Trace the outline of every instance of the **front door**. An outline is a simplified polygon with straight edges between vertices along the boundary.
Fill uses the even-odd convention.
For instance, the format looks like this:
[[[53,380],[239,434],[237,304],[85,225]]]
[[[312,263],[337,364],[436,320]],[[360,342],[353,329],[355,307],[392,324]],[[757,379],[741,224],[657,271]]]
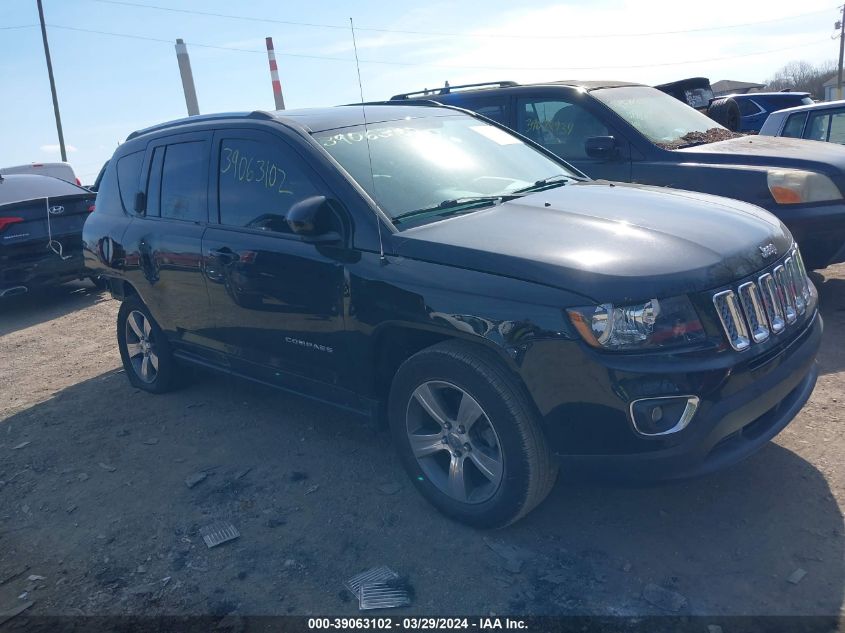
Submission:
[[[568,100],[557,96],[519,97],[516,102],[516,128],[518,132],[542,145],[593,179],[602,179],[620,181],[629,181],[631,176],[630,150],[626,142],[584,105],[574,100]],[[592,158],[586,153],[585,144],[588,138],[614,136],[617,144],[617,156],[607,159]]]
[[[210,226],[203,239],[206,278],[216,323],[215,336],[232,363],[247,373],[261,375],[269,382],[309,392],[308,381],[334,384],[338,382],[337,370],[344,343],[343,301],[345,268],[341,262],[331,257],[331,249],[307,242],[291,232],[285,218],[292,204],[311,196],[328,194],[327,187],[296,151],[280,137],[266,132],[235,129],[214,133],[212,164],[218,189],[214,202],[217,223]]]

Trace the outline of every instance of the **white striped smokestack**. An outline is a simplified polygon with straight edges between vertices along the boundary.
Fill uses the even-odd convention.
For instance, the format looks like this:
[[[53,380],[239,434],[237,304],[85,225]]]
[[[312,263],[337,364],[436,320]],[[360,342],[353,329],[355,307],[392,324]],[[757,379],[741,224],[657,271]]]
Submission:
[[[279,77],[273,42],[272,37],[266,37],[266,43],[272,84],[276,110],[284,110],[285,108],[281,85]]]

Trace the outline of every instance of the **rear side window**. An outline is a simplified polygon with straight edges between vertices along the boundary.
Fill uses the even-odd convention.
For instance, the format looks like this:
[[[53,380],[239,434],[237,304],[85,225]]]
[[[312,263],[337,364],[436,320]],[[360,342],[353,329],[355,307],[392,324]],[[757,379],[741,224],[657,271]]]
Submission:
[[[787,120],[782,132],[781,135],[785,137],[797,138],[801,138],[804,126],[807,116],[807,112],[801,112],[790,115]]]
[[[740,111],[742,116],[751,116],[759,113],[763,111],[755,102],[749,99],[741,99],[737,100]]]
[[[139,190],[140,174],[144,156],[144,151],[142,150],[127,155],[120,158],[117,163],[117,167],[118,183],[122,205],[125,211],[134,213],[135,197]]]
[[[808,131],[805,137],[812,140],[826,141],[827,139],[830,115],[826,113],[815,113],[810,116],[809,120]]]
[[[310,196],[319,195],[320,191],[299,163],[299,157],[280,141],[262,142],[257,140],[232,138],[221,140],[219,147],[219,196],[220,224],[281,233],[290,232],[285,216],[292,205]]]
[[[207,176],[206,143],[198,141],[168,145],[164,157],[161,179],[160,204],[160,217],[186,221],[201,222],[207,221]]]

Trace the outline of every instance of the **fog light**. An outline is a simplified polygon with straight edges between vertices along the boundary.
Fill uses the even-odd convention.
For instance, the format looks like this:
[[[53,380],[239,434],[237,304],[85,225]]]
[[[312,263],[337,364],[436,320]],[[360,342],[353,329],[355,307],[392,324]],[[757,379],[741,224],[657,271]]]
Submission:
[[[633,401],[630,405],[630,417],[635,430],[638,434],[646,436],[661,436],[676,433],[684,429],[694,417],[699,404],[699,398],[695,396],[667,396],[669,397],[646,398]]]

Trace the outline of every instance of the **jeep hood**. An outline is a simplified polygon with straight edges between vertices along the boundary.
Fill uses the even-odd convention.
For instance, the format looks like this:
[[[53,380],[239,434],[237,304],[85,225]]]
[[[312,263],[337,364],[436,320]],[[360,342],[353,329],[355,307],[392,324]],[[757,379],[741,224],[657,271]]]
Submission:
[[[411,228],[394,235],[397,255],[526,280],[582,294],[599,302],[659,298],[716,288],[756,272],[787,252],[793,240],[785,226],[773,215],[750,204],[706,194],[630,184],[583,182],[532,194],[485,209]],[[773,243],[778,254],[764,259],[760,247]]]
[[[845,147],[834,143],[779,137],[750,135],[717,142],[694,146],[671,151],[678,154],[689,155],[689,162],[698,162],[712,164],[734,164],[742,166],[769,166],[807,169],[840,177],[845,171]]]

